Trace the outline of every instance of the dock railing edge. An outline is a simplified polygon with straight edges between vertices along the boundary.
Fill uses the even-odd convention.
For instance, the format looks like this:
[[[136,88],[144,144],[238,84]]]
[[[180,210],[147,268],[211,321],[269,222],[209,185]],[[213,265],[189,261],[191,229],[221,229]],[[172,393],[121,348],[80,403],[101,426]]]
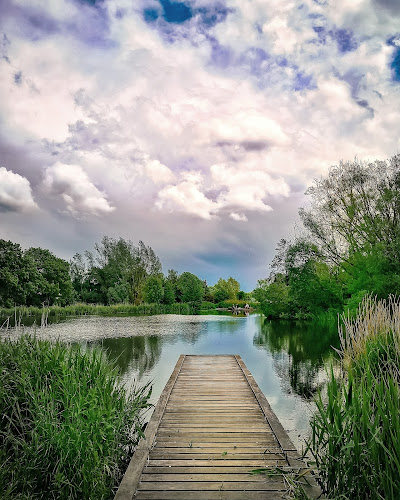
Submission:
[[[301,484],[309,497],[314,499],[323,498],[321,489],[314,476],[311,469],[307,468],[305,463],[302,459],[296,448],[276,415],[272,409],[267,399],[259,387],[250,371],[248,369],[240,355],[235,355],[235,358],[256,398],[289,464],[290,468],[305,471],[307,469],[311,470],[306,479],[309,484]]]
[[[139,442],[126,471],[122,479],[116,494],[113,500],[132,500],[137,489],[142,471],[148,459],[149,452],[151,448],[167,403],[171,392],[174,386],[181,369],[185,357],[182,353],[179,358],[172,373],[159,398],[145,431],[144,437]]]

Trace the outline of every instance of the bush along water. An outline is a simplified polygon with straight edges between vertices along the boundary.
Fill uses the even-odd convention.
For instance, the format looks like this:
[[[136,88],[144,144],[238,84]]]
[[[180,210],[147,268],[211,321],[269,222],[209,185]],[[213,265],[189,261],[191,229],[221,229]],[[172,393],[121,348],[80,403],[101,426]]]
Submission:
[[[341,375],[336,377],[331,369],[326,398],[320,396],[317,402],[317,410],[311,423],[312,431],[309,447],[319,470],[325,492],[329,498],[356,499],[396,499],[400,497],[400,300],[392,297],[387,300],[376,301],[367,295],[361,303],[357,317],[353,319],[343,317],[343,326],[339,330],[341,341]]]
[[[109,499],[113,496],[141,434],[142,414],[149,406],[148,400],[150,392],[149,386],[128,392],[120,383],[119,375],[115,367],[107,361],[102,351],[39,340],[26,336],[14,341],[0,342],[0,367],[2,378],[0,389],[0,486],[2,499]]]
[[[47,317],[68,316],[95,315],[115,316],[118,315],[145,315],[168,314],[192,314],[193,308],[191,304],[187,303],[159,304],[149,304],[145,303],[137,305],[129,304],[122,304],[106,305],[77,303],[76,304],[63,307],[59,306],[32,307],[20,306],[13,308],[0,308],[0,316],[5,326],[21,323],[22,319],[29,317],[34,317],[40,319],[43,315]]]

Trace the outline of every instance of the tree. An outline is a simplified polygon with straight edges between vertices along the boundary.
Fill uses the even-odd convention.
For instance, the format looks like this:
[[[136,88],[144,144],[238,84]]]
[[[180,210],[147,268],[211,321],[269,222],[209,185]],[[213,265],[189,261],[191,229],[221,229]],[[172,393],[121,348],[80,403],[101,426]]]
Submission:
[[[37,284],[40,280],[40,276],[31,260],[26,257],[19,244],[0,239],[0,307],[12,307],[15,305],[25,305],[27,302],[27,297],[35,293]]]
[[[152,275],[147,278],[143,288],[143,294],[145,302],[150,303],[155,303],[159,304],[163,298],[164,293],[163,284],[163,279],[159,276]]]
[[[39,274],[40,280],[37,281],[35,293],[31,293],[26,302],[31,305],[40,305],[44,303],[51,305],[56,304],[64,306],[72,302],[73,298],[73,288],[70,275],[69,262],[57,257],[47,249],[37,248],[32,247],[25,252],[25,257],[32,262]]]
[[[214,285],[213,290],[213,294],[216,302],[221,302],[228,299],[237,300],[237,296],[239,292],[240,288],[240,284],[236,280],[231,277],[227,280],[222,279],[224,278],[219,278],[218,282]]]
[[[124,302],[140,303],[143,298],[143,288],[146,280],[149,276],[162,274],[161,263],[155,252],[141,241],[135,246],[130,240],[116,239],[104,236],[100,243],[95,243],[95,253],[87,252],[86,257],[89,269],[88,276],[91,282],[89,287],[91,295],[98,296],[101,302],[106,303],[117,300]]]
[[[196,276],[188,272],[184,272],[179,276],[178,283],[178,288],[181,293],[181,298],[182,302],[187,302],[192,306],[193,312],[198,312],[201,306],[204,294],[204,289],[202,281]]]
[[[175,293],[173,285],[170,281],[166,280],[165,280],[163,284],[163,297],[162,302],[165,304],[173,304],[175,301]]]
[[[168,283],[168,286],[172,288],[174,296],[174,301],[181,302],[181,291],[179,290],[178,283],[179,276],[177,271],[173,269],[168,269],[168,274],[166,278],[166,283]]]

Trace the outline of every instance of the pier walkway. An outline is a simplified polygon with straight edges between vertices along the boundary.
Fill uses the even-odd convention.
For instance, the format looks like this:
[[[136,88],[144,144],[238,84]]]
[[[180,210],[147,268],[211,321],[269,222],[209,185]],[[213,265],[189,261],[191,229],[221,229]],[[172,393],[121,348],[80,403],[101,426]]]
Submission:
[[[281,471],[305,472],[304,464],[300,459],[295,448],[240,356],[230,355],[202,356],[181,355],[170,378],[161,395],[145,432],[145,438],[140,441],[114,500],[166,500],[171,499],[200,500],[225,499],[229,500],[274,499],[288,498],[288,484]],[[317,498],[320,493],[312,476],[307,482],[304,475],[301,479],[310,498]],[[275,474],[252,474],[253,469],[267,469]]]

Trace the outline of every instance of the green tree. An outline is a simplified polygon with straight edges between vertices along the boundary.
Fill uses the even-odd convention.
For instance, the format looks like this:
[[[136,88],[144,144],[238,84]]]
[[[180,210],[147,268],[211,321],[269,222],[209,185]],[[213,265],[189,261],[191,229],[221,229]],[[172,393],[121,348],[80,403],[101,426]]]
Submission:
[[[226,283],[227,283],[227,288],[230,300],[235,300],[238,298],[238,294],[240,290],[240,285],[238,281],[231,277],[229,277]]]
[[[87,252],[86,257],[88,264],[88,277],[91,281],[87,287],[92,295],[99,297],[101,302],[106,303],[118,297],[124,302],[140,303],[143,298],[143,288],[147,278],[152,275],[159,275],[162,270],[160,260],[152,249],[141,241],[135,246],[130,240],[116,239],[104,235],[100,243],[95,243],[95,253]]]
[[[32,247],[25,252],[25,257],[31,261],[40,275],[40,279],[37,283],[35,293],[27,297],[27,303],[34,305],[40,305],[44,303],[51,305],[58,304],[63,306],[72,302],[73,298],[73,288],[70,275],[69,262],[57,257],[47,249],[37,248]]]
[[[175,301],[175,292],[173,284],[169,281],[165,280],[163,284],[163,297],[162,302],[165,304],[173,304]]]
[[[40,280],[40,276],[32,261],[26,257],[19,244],[0,239],[0,307],[12,307],[15,305],[26,305],[28,296],[33,295],[37,289],[37,286]]]
[[[221,302],[228,299],[237,300],[237,296],[239,292],[240,288],[240,284],[233,278],[230,276],[228,280],[224,280],[223,278],[219,278],[218,282],[214,285],[213,290],[213,294],[216,302]]]
[[[179,289],[178,284],[179,276],[177,271],[173,269],[169,269],[168,272],[166,279],[166,283],[167,283],[172,287],[174,296],[174,301],[181,302],[181,292]]]
[[[266,317],[278,318],[287,315],[290,311],[290,300],[289,293],[290,289],[286,282],[285,276],[281,274],[277,274],[269,284],[265,284],[261,294],[258,295],[262,311]]]
[[[193,312],[197,312],[200,310],[202,302],[204,295],[204,291],[203,282],[196,276],[188,272],[184,272],[179,276],[178,283],[178,288],[181,293],[181,298],[182,302],[187,302],[192,306]]]
[[[164,294],[163,281],[160,276],[152,275],[147,278],[144,284],[143,290],[143,294],[145,302],[150,303],[159,303],[162,301]]]

